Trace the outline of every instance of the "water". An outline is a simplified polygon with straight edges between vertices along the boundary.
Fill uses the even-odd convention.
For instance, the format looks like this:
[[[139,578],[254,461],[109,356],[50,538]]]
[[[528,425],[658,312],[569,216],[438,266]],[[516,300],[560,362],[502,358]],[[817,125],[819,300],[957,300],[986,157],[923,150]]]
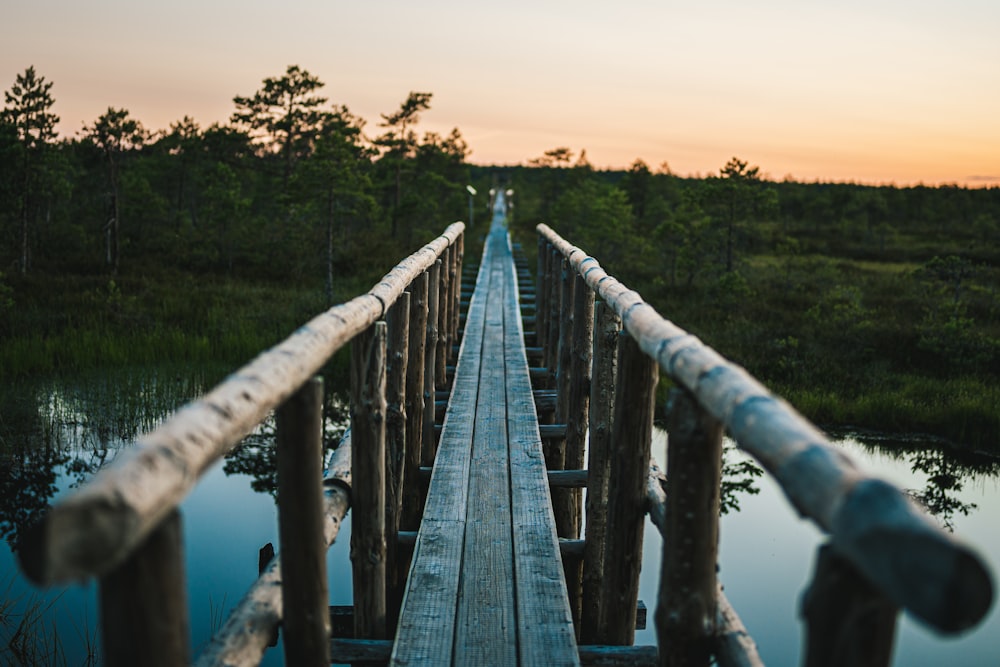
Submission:
[[[88,664],[99,654],[95,586],[91,583],[46,590],[38,590],[20,578],[11,548],[20,528],[140,433],[151,428],[169,411],[197,395],[221,377],[225,369],[192,377],[186,372],[143,370],[139,372],[78,378],[75,382],[44,382],[0,391],[0,535],[0,664]],[[182,505],[192,647],[195,655],[257,577],[257,551],[266,543],[278,544],[272,473],[271,426],[266,424],[246,447],[216,464]],[[802,632],[798,617],[799,598],[810,577],[816,550],[823,538],[811,524],[798,518],[774,483],[766,476],[750,479],[758,494],[741,491],[732,496],[741,508],[722,517],[719,573],[728,597],[756,641],[766,665],[798,665]],[[981,551],[995,571],[1000,559],[998,465],[987,460],[957,459],[910,443],[894,452],[848,438],[839,443],[866,469],[926,498],[942,520]],[[1000,663],[1000,621],[995,605],[988,618],[972,631],[956,639],[940,638],[904,616],[896,640],[895,665],[934,666],[948,663],[983,667]],[[656,644],[653,616],[658,586],[661,538],[648,520],[639,595],[649,608],[649,628],[637,632],[636,644]],[[349,552],[350,514],[328,556],[331,604],[352,604]],[[269,651],[263,664],[282,665],[280,647]],[[738,451],[726,451],[730,467],[745,459]],[[663,462],[664,437],[660,433],[653,453]]]

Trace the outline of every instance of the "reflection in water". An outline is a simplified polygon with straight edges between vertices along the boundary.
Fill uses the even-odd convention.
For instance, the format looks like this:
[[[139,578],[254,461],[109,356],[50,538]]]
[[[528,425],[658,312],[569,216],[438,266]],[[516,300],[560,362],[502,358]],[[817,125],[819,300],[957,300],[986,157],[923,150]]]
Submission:
[[[956,512],[966,516],[979,505],[971,502],[963,502],[957,495],[963,490],[962,471],[956,461],[948,457],[944,451],[924,450],[911,454],[912,471],[927,474],[927,484],[922,490],[908,490],[909,495],[918,502],[931,514],[937,517],[946,529],[953,532],[954,528],[953,520]]]
[[[57,466],[64,465],[70,457],[62,451],[49,447],[5,451],[3,463],[0,467],[0,537],[6,540],[15,552],[19,549],[20,535],[36,523],[49,506],[49,502],[57,489]]]
[[[735,456],[736,447],[731,441],[727,439],[724,446],[720,488],[720,514],[724,515],[730,512],[739,512],[740,508],[739,499],[739,494],[756,495],[760,493],[760,489],[754,481],[763,474],[762,468],[755,462],[744,457]]]

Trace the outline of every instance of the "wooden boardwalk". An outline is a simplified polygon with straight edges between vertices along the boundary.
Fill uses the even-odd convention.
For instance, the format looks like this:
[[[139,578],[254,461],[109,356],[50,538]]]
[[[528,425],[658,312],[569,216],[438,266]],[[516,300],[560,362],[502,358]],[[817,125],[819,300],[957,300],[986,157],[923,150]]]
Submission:
[[[474,293],[468,309],[465,330],[392,653],[392,665],[579,665],[579,659],[561,561],[524,344],[515,268],[502,214],[497,213],[485,246]]]

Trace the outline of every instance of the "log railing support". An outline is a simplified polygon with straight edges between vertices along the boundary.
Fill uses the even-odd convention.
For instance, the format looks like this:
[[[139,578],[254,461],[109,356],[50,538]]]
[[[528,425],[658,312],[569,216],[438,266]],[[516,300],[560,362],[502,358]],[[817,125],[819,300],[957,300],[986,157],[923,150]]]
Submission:
[[[447,373],[447,366],[450,342],[450,307],[451,256],[453,248],[449,247],[441,254],[441,265],[439,269],[437,336],[435,358],[435,386],[437,390],[447,390],[448,386]]]
[[[590,391],[588,473],[582,607],[580,637],[587,640],[597,637],[600,624],[600,611],[603,606],[602,587],[604,576],[604,552],[606,544],[608,497],[608,482],[610,474],[610,456],[615,388],[617,381],[617,362],[621,323],[611,307],[604,302],[597,302],[595,308],[592,359],[592,381]]]
[[[860,667],[887,667],[891,661],[898,608],[873,586],[845,559],[838,556],[831,545],[822,545],[818,550],[813,579],[802,600],[802,614],[806,622],[805,667],[833,667],[837,665],[852,665]]]
[[[425,387],[424,382],[428,308],[427,308],[429,276],[426,270],[411,283],[410,322],[408,336],[408,359],[406,375],[406,452],[404,463],[402,509],[400,519],[400,530],[413,531],[418,529],[423,506],[424,487],[419,481],[425,413]]]
[[[661,665],[672,667],[707,667],[711,661],[717,614],[717,593],[716,568],[718,548],[722,439],[722,425],[705,412],[689,392],[675,388],[670,395],[667,418],[668,439],[665,526],[656,622]]]
[[[550,254],[548,242],[540,235],[538,239],[537,250],[537,280],[535,296],[535,344],[544,350],[546,345],[547,321],[547,301],[550,288],[548,269]]]
[[[386,620],[385,447],[386,323],[377,322],[352,341],[351,378],[352,391],[351,408],[353,507],[351,550],[353,573],[355,637],[369,639],[383,639],[387,635]]]
[[[629,645],[633,643],[646,504],[646,486],[648,477],[656,383],[658,379],[658,365],[640,349],[638,343],[629,335],[623,332],[618,363],[618,377],[615,398],[612,444],[613,450],[609,482],[607,540],[604,557],[605,569],[602,585],[601,621],[597,636],[597,643],[616,645]]]
[[[109,573],[100,578],[99,588],[104,664],[110,667],[123,667],[141,664],[156,667],[170,667],[189,664],[190,654],[181,519],[178,511],[174,510],[151,532],[126,561]]]
[[[566,259],[560,259],[560,297],[558,339],[551,341],[556,348],[555,361],[556,401],[555,422],[559,424],[566,424],[570,414],[569,396],[573,381],[571,365],[572,360],[573,300],[574,273]],[[576,538],[579,534],[575,523],[574,498],[571,490],[559,489],[552,492],[553,509],[558,536],[565,538]],[[560,437],[548,439],[545,443],[546,466],[549,471],[566,469],[566,439],[564,434]]]
[[[283,612],[284,650],[286,664],[323,667],[329,664],[330,623],[328,609],[328,593],[322,483],[322,437],[323,385],[320,379],[314,378],[308,381],[277,410],[277,481]]]
[[[434,407],[436,395],[436,358],[438,337],[441,261],[437,260],[428,270],[428,297],[424,362],[424,387],[423,394],[424,406],[421,466],[432,466],[436,450],[437,438],[435,430],[435,414]]]
[[[386,456],[385,460],[386,498],[385,505],[387,625],[388,632],[392,634],[401,603],[406,574],[405,570],[400,572],[397,556],[397,538],[402,507],[404,464],[407,446],[406,439],[406,383],[408,364],[409,323],[410,311],[410,292],[403,292],[387,313],[386,402]]]

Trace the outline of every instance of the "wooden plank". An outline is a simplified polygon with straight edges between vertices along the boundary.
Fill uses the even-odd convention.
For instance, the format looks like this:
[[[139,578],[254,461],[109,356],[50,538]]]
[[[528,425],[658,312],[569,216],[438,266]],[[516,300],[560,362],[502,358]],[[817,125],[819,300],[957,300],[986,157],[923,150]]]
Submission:
[[[514,590],[509,584],[514,578],[511,520],[511,506],[507,440],[504,353],[503,268],[500,257],[493,257],[489,265],[491,289],[488,293],[474,434],[461,588],[458,608],[454,660],[455,665],[517,665],[517,648]]]
[[[559,558],[559,548],[530,381],[517,302],[517,290],[512,262],[505,274],[505,285],[513,297],[505,301],[505,364],[507,376],[507,396],[508,430],[510,445],[511,499],[514,545],[514,565],[516,590],[519,658],[521,665],[580,665],[565,582]],[[509,253],[505,234],[491,237],[490,241]]]
[[[481,358],[480,354],[485,326],[486,300],[489,284],[489,271],[481,270],[477,282],[477,288],[469,307],[469,318],[459,352],[458,366],[435,460],[422,521],[415,546],[392,654],[391,665],[449,665],[452,660],[465,531],[471,451]],[[425,386],[433,392],[433,365],[428,365]],[[428,319],[428,330],[437,323],[435,316]],[[430,355],[433,344],[429,334],[426,346]],[[434,395],[427,392],[425,400]],[[427,402],[433,411],[433,401]]]

